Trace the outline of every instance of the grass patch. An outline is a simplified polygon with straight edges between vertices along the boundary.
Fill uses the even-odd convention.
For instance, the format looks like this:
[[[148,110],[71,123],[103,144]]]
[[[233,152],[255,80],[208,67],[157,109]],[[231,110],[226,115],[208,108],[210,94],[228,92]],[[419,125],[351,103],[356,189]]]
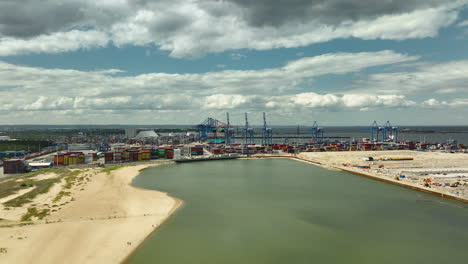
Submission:
[[[12,180],[14,181],[19,180],[25,180],[31,178],[32,178],[41,174],[50,173],[55,173],[59,175],[65,173],[69,171],[69,169],[65,168],[46,168],[48,169],[43,169],[23,174],[10,175],[2,178],[0,180],[0,185],[4,183],[5,182]]]
[[[81,172],[80,170],[76,170],[74,171],[70,171],[64,176],[65,182],[64,189],[71,189],[71,188],[77,179],[77,177]]]
[[[16,182],[15,180],[7,180],[9,181],[4,181],[0,183],[0,198],[8,197],[9,196],[14,194],[23,189],[25,189],[34,186],[32,182],[26,183],[23,186],[23,183]]]
[[[70,196],[71,194],[71,192],[61,191],[60,191],[53,200],[54,203],[59,201],[65,196]]]
[[[42,219],[49,214],[49,209],[38,210],[36,207],[30,207],[25,215],[22,216],[21,221],[31,221],[32,219],[32,217],[37,217],[38,219]]]
[[[61,179],[55,178],[53,179],[48,179],[36,181],[34,181],[34,186],[36,186],[36,188],[20,196],[10,200],[4,203],[5,206],[12,207],[18,207],[30,202],[38,195],[40,194],[47,193],[53,185]]]
[[[111,166],[107,167],[102,168],[102,170],[100,171],[108,173],[109,175],[112,171],[125,167],[123,166]]]
[[[35,186],[36,188],[29,192],[4,203],[5,206],[12,207],[18,207],[30,202],[39,194],[47,193],[54,184],[64,179],[65,183],[64,188],[67,189],[71,188],[77,179],[77,177],[83,170],[72,170],[64,168],[57,168],[59,169],[52,168],[17,176],[13,179],[5,180],[0,182],[0,198],[9,196],[24,188]],[[58,177],[49,179],[39,180],[30,179],[40,174],[47,173],[49,172],[58,174]],[[20,178],[21,182],[17,182]]]
[[[34,181],[32,180],[28,180],[21,182],[20,185],[21,188],[29,188],[34,186]]]

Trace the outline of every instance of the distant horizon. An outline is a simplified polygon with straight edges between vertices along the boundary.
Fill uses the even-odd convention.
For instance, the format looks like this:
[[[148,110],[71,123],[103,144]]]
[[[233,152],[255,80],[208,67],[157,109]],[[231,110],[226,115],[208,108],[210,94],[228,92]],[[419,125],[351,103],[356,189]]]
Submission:
[[[12,125],[4,124],[0,124],[0,127],[12,127],[35,126],[54,127],[58,126],[71,127],[75,126],[78,127],[120,127],[118,126],[135,128],[156,127],[160,126],[165,127],[194,127],[198,124],[189,125],[191,124],[16,124]],[[393,126],[406,127],[467,127],[468,129],[468,125],[406,125],[392,124]],[[319,124],[320,127],[371,127],[371,124],[367,125],[329,125],[323,126]],[[312,127],[312,124],[308,125],[303,125],[299,124],[293,125],[273,125],[267,125],[270,127],[287,127],[294,128],[298,126],[303,127]],[[263,125],[258,124],[250,124],[250,126],[255,127],[263,127]],[[232,124],[231,122],[232,126],[241,127],[245,124]],[[384,125],[384,123],[380,124],[379,122],[380,127]]]

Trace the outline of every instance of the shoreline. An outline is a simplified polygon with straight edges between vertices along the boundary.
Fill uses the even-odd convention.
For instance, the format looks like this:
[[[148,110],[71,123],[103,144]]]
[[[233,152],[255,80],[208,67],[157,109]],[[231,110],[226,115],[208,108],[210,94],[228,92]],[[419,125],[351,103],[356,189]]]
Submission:
[[[60,210],[53,212],[44,220],[34,219],[30,222],[22,222],[17,219],[6,219],[2,216],[1,227],[0,248],[5,248],[6,252],[0,253],[0,262],[13,263],[123,263],[168,219],[183,205],[183,201],[160,191],[140,188],[132,185],[132,181],[145,169],[160,166],[164,164],[148,164],[135,166],[125,166],[109,172],[102,172],[96,169],[86,170],[80,170],[80,175],[92,174],[89,181],[70,190],[71,194],[70,201],[59,205]],[[3,215],[9,211],[2,210]]]
[[[338,166],[332,164],[328,164],[321,161],[309,159],[299,155],[264,155],[260,156],[254,156],[245,159],[277,158],[286,158],[314,165],[322,168],[336,170],[345,172],[375,180],[406,188],[412,189],[418,191],[437,196],[453,200],[464,203],[468,203],[468,199],[447,193],[441,191],[423,187],[424,186],[419,186],[413,183],[405,182],[398,180],[398,181],[391,178],[384,178],[384,176],[381,176],[376,173],[367,172],[363,171],[357,171]],[[358,156],[363,156],[360,152]]]
[[[143,240],[143,241],[138,244],[136,248],[135,248],[121,261],[118,263],[126,263],[138,249],[140,249],[143,245],[149,238],[151,236],[156,232],[157,232],[160,227],[171,217],[180,209],[183,208],[184,204],[183,200],[170,196],[171,197],[175,200],[175,203],[173,207],[166,218],[161,223],[160,225],[156,226],[155,227]]]
[[[468,199],[464,199],[464,198],[444,193],[431,190],[403,182],[390,179],[386,179],[381,177],[365,173],[352,170],[348,170],[343,168],[332,166],[333,169],[345,172],[379,181],[399,186],[419,191],[437,196],[454,200],[465,203],[468,203]],[[308,160],[296,157],[291,158],[293,159],[303,161],[315,165],[325,168],[330,165],[323,166],[317,165],[318,163],[308,161]]]
[[[175,203],[167,215],[159,225],[155,226],[153,230],[144,237],[143,241],[142,241],[121,261],[118,263],[126,263],[137,250],[141,248],[151,235],[152,235],[171,217],[180,209],[184,206],[184,201],[178,198],[171,196],[167,193],[156,190],[146,189],[132,185],[130,181],[130,186],[137,189],[154,191],[166,194],[169,197],[173,199]],[[153,167],[157,167],[165,165],[166,164],[160,164],[162,165],[150,166],[152,165],[147,165],[143,168],[139,170],[137,175],[132,178],[131,181],[135,178],[140,175],[141,172],[145,170]],[[173,165],[175,164],[170,164]]]
[[[2,231],[0,238],[0,248],[6,248],[7,252],[0,253],[0,262],[21,263],[81,263],[85,262],[110,263],[123,263],[129,260],[136,251],[172,216],[185,205],[183,201],[164,192],[133,186],[132,182],[143,170],[172,163],[149,164],[132,166],[123,166],[114,170],[104,172],[99,169],[81,169],[79,175],[89,176],[89,182],[83,185],[79,184],[71,191],[72,195],[70,201],[62,204],[58,212],[53,213],[44,220],[34,220],[29,223],[3,217],[8,214],[6,210],[0,213],[0,227]],[[425,188],[414,183],[393,179],[388,172],[379,174],[377,171],[352,169],[341,165],[339,157],[350,156],[356,160],[367,153],[356,153],[302,154],[296,155],[265,155],[253,156],[240,159],[287,158],[328,169],[341,171],[446,198],[461,202],[468,203],[468,199],[449,194],[436,189]],[[417,156],[417,153],[401,152],[404,154]],[[37,199],[21,208],[37,203]],[[42,202],[51,200],[51,197],[42,198]],[[58,182],[54,187],[61,187]],[[378,151],[372,154],[378,156]],[[4,206],[0,203],[0,210]],[[372,162],[372,166],[378,166]]]

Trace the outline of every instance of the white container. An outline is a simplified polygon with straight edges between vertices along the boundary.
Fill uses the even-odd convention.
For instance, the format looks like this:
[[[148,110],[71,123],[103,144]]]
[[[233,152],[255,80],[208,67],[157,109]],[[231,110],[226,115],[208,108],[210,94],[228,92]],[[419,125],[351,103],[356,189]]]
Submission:
[[[93,154],[86,154],[85,157],[85,162],[86,164],[94,162],[93,161]]]
[[[181,157],[181,149],[174,149],[174,157],[172,158],[176,159],[180,159]]]

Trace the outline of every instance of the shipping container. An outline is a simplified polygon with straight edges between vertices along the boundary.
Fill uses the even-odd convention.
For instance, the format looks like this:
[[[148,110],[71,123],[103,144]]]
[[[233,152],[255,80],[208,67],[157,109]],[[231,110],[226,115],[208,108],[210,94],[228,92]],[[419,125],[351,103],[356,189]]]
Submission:
[[[174,157],[174,150],[172,149],[168,149],[166,152],[166,158],[169,159],[173,159]]]
[[[30,167],[29,166],[24,160],[16,159],[9,159],[11,160],[6,160],[3,162],[3,166],[4,174],[16,174],[25,173],[30,171]]]
[[[108,152],[104,153],[105,164],[106,163],[110,163],[114,160],[114,156],[113,152]]]
[[[64,154],[64,163],[62,164],[67,165],[69,165],[69,156],[71,155],[67,154]]]
[[[64,155],[62,154],[57,154],[59,155],[54,155],[54,164],[57,165],[63,165],[64,163]]]

